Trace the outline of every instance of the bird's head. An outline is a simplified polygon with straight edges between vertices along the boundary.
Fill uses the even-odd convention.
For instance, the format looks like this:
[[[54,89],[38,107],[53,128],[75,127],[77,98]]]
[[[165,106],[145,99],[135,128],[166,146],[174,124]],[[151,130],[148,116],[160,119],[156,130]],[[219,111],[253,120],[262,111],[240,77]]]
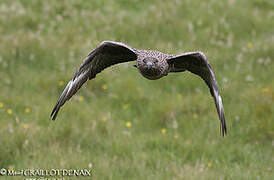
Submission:
[[[157,79],[161,77],[162,69],[162,67],[161,67],[158,59],[153,57],[145,57],[140,63],[138,66],[139,70],[140,70],[142,75],[147,78],[150,79]]]
[[[144,62],[145,67],[149,72],[150,70],[153,71],[153,69],[157,69],[159,65],[158,64],[158,59],[157,59],[153,57],[147,57],[143,59],[143,64]]]

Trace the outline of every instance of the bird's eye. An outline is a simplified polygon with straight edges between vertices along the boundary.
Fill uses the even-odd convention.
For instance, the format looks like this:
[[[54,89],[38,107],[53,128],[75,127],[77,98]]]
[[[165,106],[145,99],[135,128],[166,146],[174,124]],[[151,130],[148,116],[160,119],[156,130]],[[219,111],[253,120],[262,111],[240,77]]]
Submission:
[[[158,60],[155,60],[154,62],[155,64],[158,63]]]
[[[147,63],[147,60],[145,59],[142,61],[145,63]]]

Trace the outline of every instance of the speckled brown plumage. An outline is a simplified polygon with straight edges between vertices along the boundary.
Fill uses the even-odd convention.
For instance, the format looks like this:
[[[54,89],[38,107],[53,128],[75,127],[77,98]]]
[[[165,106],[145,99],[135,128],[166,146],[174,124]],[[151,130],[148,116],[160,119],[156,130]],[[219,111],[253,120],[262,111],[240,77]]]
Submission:
[[[135,66],[144,77],[148,79],[155,80],[168,75],[168,73],[182,72],[187,70],[201,77],[206,83],[209,88],[210,92],[214,99],[217,110],[221,123],[221,134],[225,135],[227,130],[226,125],[223,106],[217,83],[212,68],[203,52],[190,52],[179,55],[172,55],[153,50],[139,50],[131,47],[123,43],[110,41],[103,41],[100,45],[95,48],[85,59],[78,70],[63,91],[56,104],[51,114],[52,119],[55,119],[60,109],[64,104],[67,101],[75,94],[88,79],[92,79],[96,77],[96,75],[106,68],[116,64],[132,61],[137,61]]]

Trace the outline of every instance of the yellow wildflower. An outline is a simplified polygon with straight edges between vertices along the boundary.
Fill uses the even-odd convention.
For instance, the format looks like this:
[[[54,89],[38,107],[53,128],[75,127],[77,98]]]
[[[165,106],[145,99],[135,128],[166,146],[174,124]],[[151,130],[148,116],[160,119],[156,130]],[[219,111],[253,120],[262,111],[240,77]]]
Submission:
[[[25,108],[25,112],[28,113],[30,112],[30,108]]]
[[[261,93],[265,93],[269,92],[269,89],[267,88],[262,88],[261,91]]]
[[[4,104],[5,103],[0,102],[0,108],[3,108]]]
[[[7,112],[10,116],[13,112],[12,109],[8,109]]]
[[[247,43],[248,48],[252,48],[253,46],[254,45],[250,42]]]
[[[198,118],[198,114],[196,113],[194,113],[193,116],[194,119],[197,119]]]
[[[14,166],[13,165],[9,165],[8,168],[8,170],[14,170]]]
[[[178,99],[182,99],[182,94],[180,93],[178,93],[177,96]]]
[[[126,127],[130,128],[131,126],[131,122],[127,121],[129,122],[126,122]]]
[[[61,86],[65,85],[64,84],[64,81],[59,81],[58,85]]]
[[[208,162],[208,167],[212,167],[212,163],[210,162]]]
[[[103,116],[102,120],[105,122],[107,120],[107,116]]]
[[[22,123],[21,125],[24,129],[28,129],[29,128],[29,124],[26,123]]]
[[[79,100],[81,103],[84,99],[84,97],[83,96],[79,96]]]
[[[175,135],[174,138],[177,139],[180,137],[177,135]]]
[[[166,129],[164,128],[162,128],[161,131],[162,134],[166,134]]]
[[[130,104],[123,104],[123,109],[125,110],[129,108]]]
[[[108,88],[107,85],[108,84],[103,84],[102,87],[103,90],[106,90]]]

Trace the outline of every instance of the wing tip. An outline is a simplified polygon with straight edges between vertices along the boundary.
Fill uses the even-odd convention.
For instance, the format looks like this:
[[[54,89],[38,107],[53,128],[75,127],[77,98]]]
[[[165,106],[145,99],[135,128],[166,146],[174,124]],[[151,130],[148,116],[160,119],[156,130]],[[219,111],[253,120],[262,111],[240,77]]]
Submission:
[[[55,120],[60,109],[59,103],[57,103],[53,109],[50,115],[51,120],[55,121],[53,120]]]
[[[223,138],[226,134],[227,136],[227,130],[226,126],[221,125],[221,132],[220,133]]]
[[[219,117],[220,121],[220,135],[224,137],[226,134],[227,136],[227,131],[226,122],[225,118],[223,105],[221,96],[220,95],[217,84],[217,81],[216,84],[215,89],[213,89],[213,93],[212,94],[214,98],[215,102],[215,103]]]
[[[222,137],[223,135],[223,138],[226,134],[227,136],[227,130],[225,118],[223,110],[221,113],[220,121],[221,119],[220,128],[220,133]]]
[[[60,108],[56,109],[54,109],[51,114],[50,117],[53,121],[56,119],[58,113]]]

